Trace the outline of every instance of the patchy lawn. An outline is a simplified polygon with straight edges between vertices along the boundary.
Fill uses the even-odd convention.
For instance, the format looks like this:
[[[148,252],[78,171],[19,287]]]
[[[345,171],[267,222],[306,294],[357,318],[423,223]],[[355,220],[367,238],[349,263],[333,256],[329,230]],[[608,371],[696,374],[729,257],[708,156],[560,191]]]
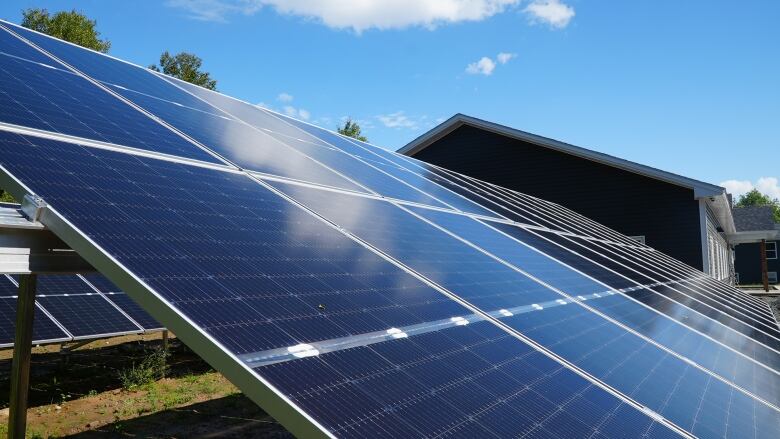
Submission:
[[[167,362],[166,377],[130,384],[125,380],[129,370],[140,367],[160,345],[158,334],[150,336],[130,336],[94,342],[65,356],[59,354],[59,346],[38,347],[34,349],[28,419],[28,437],[71,437],[75,438],[112,437],[171,438],[186,437],[289,437],[289,433],[192,352],[173,338]],[[0,351],[0,423],[0,436],[7,432],[7,408],[11,350]]]

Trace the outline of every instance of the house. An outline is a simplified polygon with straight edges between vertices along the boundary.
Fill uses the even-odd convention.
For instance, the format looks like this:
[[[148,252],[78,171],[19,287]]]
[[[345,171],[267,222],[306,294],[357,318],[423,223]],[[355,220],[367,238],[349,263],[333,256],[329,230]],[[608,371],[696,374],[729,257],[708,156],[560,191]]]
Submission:
[[[780,250],[780,224],[775,223],[771,206],[756,206],[754,207],[735,208],[733,214],[737,232],[733,239],[736,244],[736,258],[735,267],[737,283],[744,285],[757,284],[762,284],[764,280],[762,271],[763,261],[762,253],[765,254],[767,282],[769,284],[777,284],[780,271],[780,260],[777,255]],[[762,240],[764,247],[762,251]]]
[[[731,199],[724,188],[612,156],[461,114],[457,114],[399,150],[403,154],[486,181],[561,204],[686,263],[719,279],[733,281],[733,252],[727,236],[736,232],[731,210]]]

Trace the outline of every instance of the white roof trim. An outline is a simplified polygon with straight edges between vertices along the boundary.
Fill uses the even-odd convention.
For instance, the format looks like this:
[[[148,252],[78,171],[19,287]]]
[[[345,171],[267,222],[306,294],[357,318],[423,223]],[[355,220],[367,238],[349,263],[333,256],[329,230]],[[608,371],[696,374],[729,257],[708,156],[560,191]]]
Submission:
[[[736,232],[732,234],[727,234],[728,242],[734,245],[746,243],[754,243],[763,240],[771,241],[780,239],[780,230],[769,231],[769,230],[763,231],[746,231]]]
[[[726,233],[733,233],[735,229],[729,203],[726,197],[726,190],[722,187],[661,170],[606,154],[587,149],[483,120],[459,113],[402,147],[398,152],[409,156],[413,156],[430,145],[462,126],[467,125],[555,150],[582,158],[693,190],[695,199],[708,199],[710,207],[715,213]]]

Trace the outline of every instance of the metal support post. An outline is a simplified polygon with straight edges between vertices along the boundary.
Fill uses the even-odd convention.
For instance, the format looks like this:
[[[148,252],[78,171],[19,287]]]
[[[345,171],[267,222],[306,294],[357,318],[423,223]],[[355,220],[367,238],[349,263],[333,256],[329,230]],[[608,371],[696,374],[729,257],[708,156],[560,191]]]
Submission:
[[[10,439],[25,439],[26,425],[30,372],[31,354],[33,335],[33,324],[35,307],[36,279],[36,274],[20,275],[18,292],[16,321],[9,404],[9,418],[8,431]]]

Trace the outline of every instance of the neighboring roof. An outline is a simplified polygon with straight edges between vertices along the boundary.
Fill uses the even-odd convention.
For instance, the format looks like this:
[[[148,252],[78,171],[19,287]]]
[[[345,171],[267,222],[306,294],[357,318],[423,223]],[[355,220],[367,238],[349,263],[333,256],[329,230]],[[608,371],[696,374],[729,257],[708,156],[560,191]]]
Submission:
[[[461,126],[467,125],[513,138],[590,160],[677,185],[693,189],[697,198],[701,198],[721,195],[726,193],[723,187],[696,180],[616,157],[519,130],[465,115],[459,113],[414,140],[397,151],[408,156],[413,156]]]
[[[774,220],[773,210],[772,206],[754,206],[750,207],[733,208],[733,216],[737,232],[750,231],[771,231],[776,230],[776,224]]]
[[[446,121],[435,127],[397,151],[411,157],[462,126],[467,125],[572,155],[686,188],[693,189],[695,199],[705,199],[727,233],[735,233],[735,229],[731,213],[731,204],[726,191],[723,187],[693,179],[609,155],[551,139],[473,117],[458,113]]]

